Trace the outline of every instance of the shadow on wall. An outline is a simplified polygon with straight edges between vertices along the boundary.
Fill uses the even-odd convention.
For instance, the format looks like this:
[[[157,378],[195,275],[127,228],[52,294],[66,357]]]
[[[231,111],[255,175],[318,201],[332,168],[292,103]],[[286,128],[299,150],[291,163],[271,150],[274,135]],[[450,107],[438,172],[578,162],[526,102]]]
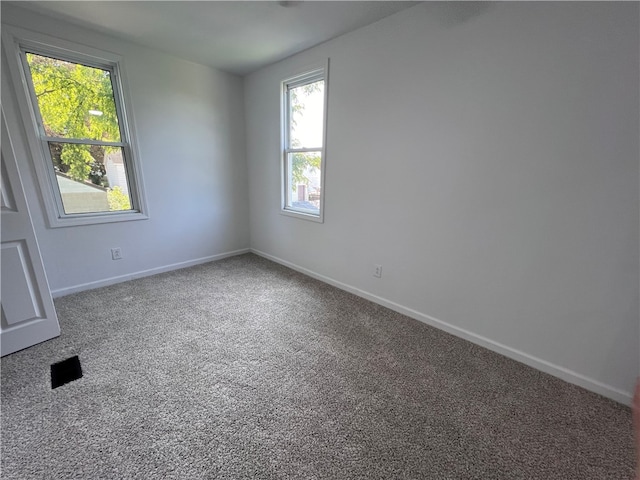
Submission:
[[[425,7],[436,22],[445,27],[453,27],[462,24],[495,8],[492,2],[430,2]]]

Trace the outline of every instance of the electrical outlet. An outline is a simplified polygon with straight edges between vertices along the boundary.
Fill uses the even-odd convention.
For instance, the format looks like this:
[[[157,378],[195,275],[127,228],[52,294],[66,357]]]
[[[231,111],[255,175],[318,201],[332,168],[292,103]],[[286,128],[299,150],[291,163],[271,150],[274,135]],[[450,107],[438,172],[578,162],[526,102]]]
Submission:
[[[374,264],[373,275],[374,277],[381,278],[382,274],[382,265],[376,264]]]
[[[111,249],[112,260],[118,260],[122,259],[122,254],[121,249],[120,247],[116,247]]]

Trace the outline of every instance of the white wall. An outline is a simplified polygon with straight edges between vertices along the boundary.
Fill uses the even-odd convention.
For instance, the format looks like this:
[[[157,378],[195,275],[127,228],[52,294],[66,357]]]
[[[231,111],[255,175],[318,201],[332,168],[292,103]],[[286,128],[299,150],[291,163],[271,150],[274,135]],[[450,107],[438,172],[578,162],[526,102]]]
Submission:
[[[174,264],[185,264],[249,247],[247,178],[244,144],[243,84],[241,78],[102,35],[2,3],[2,22],[37,31],[122,55],[131,98],[150,216],[149,220],[53,229],[47,228],[29,158],[19,159],[34,223],[51,289],[56,293],[64,293],[150,270],[157,271]],[[10,100],[6,106],[9,127],[14,140],[24,134],[15,115],[14,94],[2,96]],[[111,261],[110,247],[122,247],[123,260]],[[2,90],[12,86],[3,81]]]
[[[638,3],[553,3],[500,2],[496,4],[422,4],[253,73],[244,80],[252,248],[287,263],[581,385],[627,403],[639,368],[639,66]],[[279,214],[279,83],[305,65],[330,57],[325,223],[321,225]],[[383,264],[383,277],[377,280],[370,275],[373,263]]]

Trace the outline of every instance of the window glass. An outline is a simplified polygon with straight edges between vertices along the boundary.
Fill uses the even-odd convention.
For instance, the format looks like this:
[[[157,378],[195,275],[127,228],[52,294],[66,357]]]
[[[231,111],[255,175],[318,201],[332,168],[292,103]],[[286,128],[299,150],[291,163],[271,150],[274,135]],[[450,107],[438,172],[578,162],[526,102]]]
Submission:
[[[290,123],[290,147],[295,148],[317,148],[322,147],[323,141],[323,120],[324,98],[324,80],[311,83],[289,89]]]
[[[297,152],[288,154],[288,167],[291,173],[291,177],[287,194],[288,198],[287,207],[299,210],[304,210],[316,215],[320,213],[322,152],[320,151],[314,151],[312,152]]]
[[[120,135],[110,71],[26,52],[26,58],[28,63],[35,94],[46,135],[54,137],[99,140],[114,142],[120,142]]]
[[[63,210],[65,215],[126,211],[132,210],[125,151],[126,144],[122,141],[111,71],[25,51],[26,60],[38,114],[41,121],[43,141],[47,142],[49,159],[54,172]]]

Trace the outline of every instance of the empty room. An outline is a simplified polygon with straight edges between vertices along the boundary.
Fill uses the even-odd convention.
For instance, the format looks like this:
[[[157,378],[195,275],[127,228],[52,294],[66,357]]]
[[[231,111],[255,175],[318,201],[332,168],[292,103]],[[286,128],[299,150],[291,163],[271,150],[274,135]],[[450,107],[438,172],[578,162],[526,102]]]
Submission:
[[[1,117],[2,121],[0,475],[7,479],[634,479],[637,459],[633,401],[640,370],[640,4],[636,2],[174,1],[2,1]]]

